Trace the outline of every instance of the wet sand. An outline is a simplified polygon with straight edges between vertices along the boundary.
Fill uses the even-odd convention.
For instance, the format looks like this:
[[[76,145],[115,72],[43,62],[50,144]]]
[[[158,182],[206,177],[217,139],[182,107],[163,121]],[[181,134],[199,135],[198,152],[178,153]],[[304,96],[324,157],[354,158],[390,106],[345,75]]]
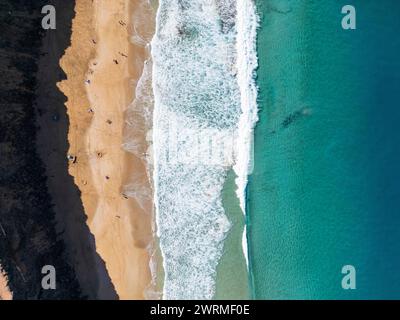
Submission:
[[[149,202],[143,207],[133,198],[127,197],[123,191],[124,185],[130,182],[130,177],[135,176],[141,177],[138,182],[147,188],[149,184],[145,164],[138,158],[122,149],[124,123],[124,113],[134,98],[135,86],[142,73],[143,64],[148,55],[144,47],[130,43],[130,37],[136,29],[131,23],[132,16],[141,9],[140,1],[118,0],[76,0],[76,14],[72,28],[72,42],[60,64],[67,75],[67,80],[59,83],[59,87],[68,99],[66,103],[70,123],[68,136],[70,165],[69,170],[81,192],[81,197],[89,228],[95,238],[97,251],[105,262],[106,268],[117,293],[120,299],[145,299],[145,291],[151,280],[149,264],[150,257],[147,249],[152,240],[152,206]],[[153,28],[151,18],[147,20],[149,29]]]

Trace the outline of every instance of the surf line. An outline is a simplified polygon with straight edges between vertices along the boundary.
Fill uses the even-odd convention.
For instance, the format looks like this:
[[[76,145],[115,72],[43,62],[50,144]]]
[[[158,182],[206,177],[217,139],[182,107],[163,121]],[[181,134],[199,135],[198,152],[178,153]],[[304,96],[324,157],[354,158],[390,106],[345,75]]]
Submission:
[[[237,19],[236,17],[237,33],[236,47],[237,53],[237,79],[240,91],[241,107],[242,112],[239,120],[236,156],[236,162],[233,168],[237,176],[235,181],[237,186],[237,196],[239,199],[242,212],[246,216],[246,192],[248,177],[252,172],[253,162],[253,152],[254,128],[258,120],[258,112],[257,99],[258,89],[255,82],[255,73],[258,66],[258,60],[256,48],[257,30],[259,26],[259,19],[254,0],[242,0],[237,2]],[[243,232],[242,241],[242,248],[248,269],[249,268],[247,234],[247,229],[245,225]]]

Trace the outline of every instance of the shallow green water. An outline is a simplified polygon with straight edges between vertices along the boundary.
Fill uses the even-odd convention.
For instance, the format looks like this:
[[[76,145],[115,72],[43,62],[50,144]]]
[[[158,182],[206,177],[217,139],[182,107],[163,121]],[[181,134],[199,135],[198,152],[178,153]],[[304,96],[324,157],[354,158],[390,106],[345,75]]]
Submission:
[[[225,300],[230,299],[249,299],[250,297],[247,268],[242,246],[242,237],[245,221],[236,193],[236,186],[235,181],[236,175],[232,169],[228,174],[224,187],[223,198],[223,203],[226,214],[230,221],[232,226],[224,242],[224,253],[218,265],[217,272],[216,292],[215,299],[221,299]]]

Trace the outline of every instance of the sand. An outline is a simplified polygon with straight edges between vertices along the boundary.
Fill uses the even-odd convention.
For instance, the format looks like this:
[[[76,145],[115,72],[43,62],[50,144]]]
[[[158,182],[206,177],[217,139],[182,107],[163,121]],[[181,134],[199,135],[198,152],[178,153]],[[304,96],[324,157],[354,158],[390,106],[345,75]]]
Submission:
[[[141,177],[140,184],[149,185],[145,163],[122,149],[124,122],[124,113],[134,98],[135,86],[141,75],[144,61],[148,56],[144,47],[130,43],[130,37],[135,29],[131,22],[132,15],[143,9],[136,0],[76,0],[76,14],[72,28],[72,41],[60,63],[68,78],[58,86],[68,99],[66,105],[70,123],[68,138],[70,145],[69,153],[70,161],[69,171],[81,192],[81,197],[89,228],[95,238],[97,251],[105,262],[108,273],[120,299],[143,299],[151,280],[148,246],[152,243],[152,205],[147,202],[143,208],[139,206],[135,199],[126,197],[122,190],[133,174]],[[152,30],[152,19],[148,18],[148,28]]]
[[[0,300],[12,300],[12,294],[9,289],[7,285],[8,281],[7,282],[7,277],[3,274],[1,270],[1,265],[0,267]]]
[[[95,239],[86,222],[87,218],[81,201],[79,189],[75,184],[73,178],[68,172],[69,163],[66,157],[69,149],[68,135],[69,127],[69,120],[65,106],[67,98],[57,87],[57,82],[67,78],[60,66],[60,59],[65,54],[65,50],[71,45],[72,21],[75,15],[75,1],[52,0],[50,4],[55,5],[57,12],[57,29],[45,33],[42,42],[42,54],[39,60],[38,65],[36,96],[37,113],[36,122],[38,126],[37,137],[37,149],[45,166],[47,187],[53,207],[57,224],[57,233],[61,236],[66,248],[66,259],[74,270],[83,295],[91,299],[116,299],[117,295],[102,259],[96,251]],[[90,52],[78,47],[82,55],[75,54],[76,61],[84,60]],[[80,14],[75,21],[92,19]],[[77,41],[78,37],[74,36],[73,40]]]

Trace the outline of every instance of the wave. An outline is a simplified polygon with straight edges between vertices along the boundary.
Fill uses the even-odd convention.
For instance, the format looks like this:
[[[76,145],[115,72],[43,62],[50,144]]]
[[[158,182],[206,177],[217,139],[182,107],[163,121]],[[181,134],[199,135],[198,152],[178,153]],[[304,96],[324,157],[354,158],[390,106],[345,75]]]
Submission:
[[[223,242],[230,227],[230,222],[224,211],[221,196],[228,169],[233,167],[237,173],[238,197],[243,198],[247,178],[252,129],[256,120],[257,109],[255,103],[253,74],[256,64],[253,35],[239,34],[257,30],[249,24],[256,23],[254,6],[251,0],[238,1],[232,0],[160,0],[156,21],[156,32],[152,41],[154,110],[153,115],[153,152],[154,166],[153,175],[157,233],[163,258],[164,278],[163,299],[211,299],[215,293],[216,268],[223,251]]]
[[[246,189],[248,181],[248,177],[251,173],[253,169],[253,144],[254,128],[258,120],[258,111],[257,98],[258,90],[255,79],[255,73],[258,66],[258,60],[256,48],[257,31],[259,24],[259,18],[257,14],[254,1],[250,0],[240,0],[237,5],[237,62],[238,70],[237,79],[239,84],[241,95],[241,107],[242,113],[239,121],[237,151],[237,160],[233,167],[236,174],[237,193],[243,214],[246,214]],[[246,234],[246,226],[243,235],[243,251],[248,266],[248,250]]]

